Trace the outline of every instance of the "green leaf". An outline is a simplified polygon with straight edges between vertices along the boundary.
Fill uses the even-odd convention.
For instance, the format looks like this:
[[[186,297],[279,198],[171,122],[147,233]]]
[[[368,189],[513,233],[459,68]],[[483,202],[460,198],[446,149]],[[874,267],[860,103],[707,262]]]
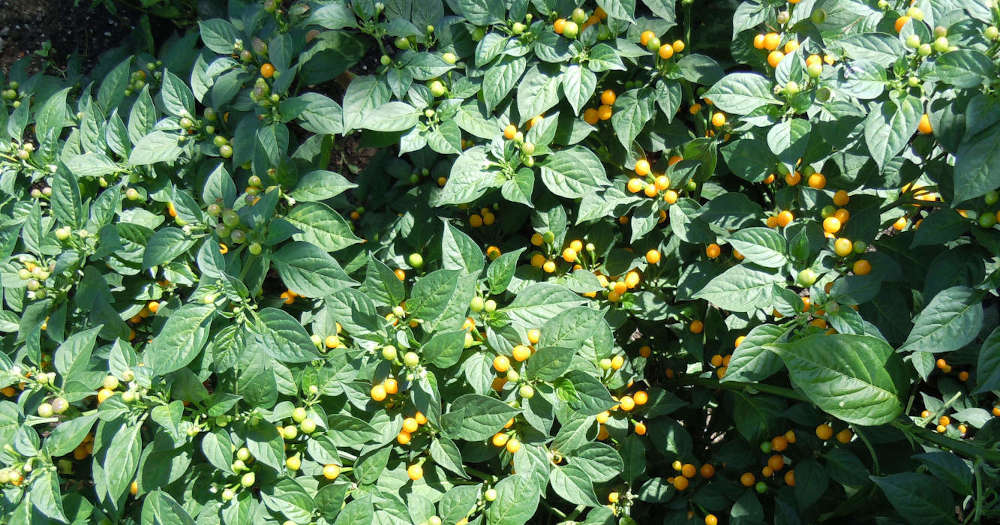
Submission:
[[[874,103],[865,124],[865,142],[875,162],[881,169],[899,154],[916,131],[923,111],[920,100],[913,96],[908,95],[898,100],[889,99],[882,103]]]
[[[43,470],[41,474],[34,478],[30,486],[30,501],[38,511],[50,519],[63,522],[68,521],[64,512],[61,496],[60,483],[60,477],[54,469],[48,468]]]
[[[357,188],[356,184],[350,182],[340,174],[325,170],[315,170],[302,175],[294,189],[290,194],[296,201],[309,202],[321,201],[335,197],[348,189]]]
[[[250,339],[249,344],[252,349],[251,356],[242,363],[236,387],[247,403],[255,406],[268,407],[274,406],[278,396],[276,377],[271,359],[262,343]],[[241,337],[240,344],[247,344]]]
[[[590,442],[573,451],[569,458],[569,464],[578,467],[586,473],[590,480],[597,482],[605,482],[615,478],[625,468],[621,455],[612,447],[603,443],[595,442]]]
[[[705,223],[709,224],[715,229],[723,228],[727,230],[733,230],[755,224],[759,224],[759,218],[764,214],[760,205],[752,201],[744,194],[737,192],[729,192],[718,196],[711,200],[702,207],[698,214],[698,218]]]
[[[129,116],[127,129],[129,140],[134,144],[138,143],[142,138],[152,130],[157,118],[157,113],[151,97],[149,94],[149,87],[147,84],[143,89],[132,106]]]
[[[569,149],[561,150],[549,156],[541,166],[541,177],[547,188],[558,196],[569,198],[579,198],[599,190],[609,185],[603,164],[593,152],[580,146],[575,146]]]
[[[887,76],[886,68],[876,63],[864,60],[856,60],[851,63],[851,67],[844,70],[844,79],[840,86],[845,92],[860,99],[873,99],[878,97],[886,90]]]
[[[597,4],[605,11],[610,19],[615,19],[630,22],[634,22],[633,16],[635,8],[635,0],[597,0]]]
[[[519,410],[511,407],[498,399],[476,394],[466,394],[457,398],[451,405],[442,420],[444,429],[450,436],[470,441],[484,440],[490,437],[503,428],[507,421],[518,414]]]
[[[205,343],[215,311],[214,305],[207,304],[188,303],[172,312],[160,332],[144,352],[146,365],[158,375],[164,375],[184,367],[197,357]]]
[[[566,68],[562,78],[562,90],[567,100],[572,107],[575,113],[579,114],[593,94],[597,83],[597,76],[590,70],[582,67],[576,64],[571,64]]]
[[[265,505],[273,511],[279,513],[285,517],[296,522],[308,522],[311,518],[315,505],[313,499],[302,485],[290,478],[283,478],[272,484],[265,484],[260,494]]]
[[[896,510],[907,522],[917,525],[946,525],[955,524],[954,499],[952,493],[946,490],[941,490],[940,482],[928,475],[914,472],[905,472],[882,477],[872,476],[871,478],[879,487]]]
[[[386,468],[389,457],[391,451],[391,447],[382,447],[359,457],[354,469],[354,473],[359,483],[364,484],[370,484],[376,482]]]
[[[985,340],[979,352],[977,367],[977,387],[974,393],[980,393],[991,390],[1000,390],[1000,327],[993,330]]]
[[[259,321],[255,327],[264,339],[266,349],[269,355],[280,362],[287,363],[296,363],[307,362],[319,357],[317,350],[310,337],[300,323],[284,310],[268,307],[259,311],[257,317]]]
[[[853,59],[870,61],[884,68],[888,68],[901,56],[906,53],[900,38],[881,33],[863,33],[850,35],[835,41],[834,47],[842,50],[849,57]]]
[[[797,163],[806,152],[812,127],[809,121],[804,119],[789,119],[774,126],[768,131],[767,140],[769,148],[790,171],[794,171]]]
[[[359,419],[349,416],[343,415],[339,415],[330,419],[328,431],[327,435],[335,446],[342,447],[357,447],[373,441],[379,438],[380,433],[367,423]]]
[[[768,268],[780,268],[787,263],[786,250],[786,242],[783,236],[771,228],[759,227],[739,229],[726,239],[730,244],[744,256],[746,261]]]
[[[470,102],[457,108],[454,118],[455,123],[463,130],[471,134],[480,138],[490,139],[497,135],[498,125],[494,119],[490,119],[484,116],[485,109],[480,110],[480,103],[474,102]]]
[[[253,457],[262,463],[279,471],[283,471],[285,460],[284,443],[274,424],[259,419],[248,428],[247,441],[247,447]]]
[[[216,429],[212,431],[205,433],[201,443],[201,449],[203,454],[210,464],[216,468],[229,474],[233,474],[231,465],[233,461],[232,444],[227,432],[222,429]]]
[[[518,250],[502,254],[491,263],[487,269],[487,277],[490,287],[491,294],[499,294],[505,291],[508,287],[514,276],[518,259],[525,250],[525,248],[519,248]]]
[[[900,352],[945,352],[959,349],[975,339],[983,323],[982,293],[964,286],[954,286],[938,293],[914,320],[914,326],[903,345],[897,350]]]
[[[371,496],[357,498],[353,498],[351,502],[347,503],[343,508],[338,515],[334,525],[351,525],[368,524],[373,523],[374,515],[372,500]]]
[[[48,96],[42,104],[35,117],[35,136],[42,140],[52,132],[57,137],[64,127],[71,124],[69,111],[66,100],[71,88],[66,88]]]
[[[97,102],[106,115],[116,108],[121,103],[125,96],[125,92],[129,79],[129,72],[132,60],[131,55],[119,64],[105,76],[98,91]]]
[[[930,473],[947,484],[949,488],[960,494],[973,494],[972,484],[973,480],[973,472],[967,463],[956,455],[948,452],[929,452],[913,456],[927,467]]]
[[[240,38],[238,31],[228,20],[216,18],[198,22],[200,31],[199,32],[200,36],[206,47],[216,53],[225,55],[233,53],[235,41]]]
[[[347,510],[345,504],[346,497],[350,487],[349,483],[340,482],[323,485],[316,493],[314,499],[316,503],[317,509],[327,521],[333,523],[333,521],[342,509]],[[369,516],[359,519],[356,523],[368,523],[372,521],[371,511],[372,511],[370,503],[367,508]],[[356,500],[352,500],[351,504],[347,505],[354,509],[359,508],[355,504]]]
[[[590,70],[596,72],[603,72],[611,70],[619,70],[623,71],[626,69],[618,52],[610,46],[602,43],[597,45],[590,49],[587,65]]]
[[[60,223],[78,228],[82,225],[82,206],[80,190],[77,179],[64,170],[58,170],[53,176],[51,201],[52,213]]]
[[[325,135],[339,134],[344,132],[344,110],[333,100],[318,93],[304,93],[295,98],[302,107],[297,117],[303,130]]]
[[[493,2],[482,0],[457,0],[455,5],[460,15],[461,15],[471,23],[480,26],[485,26],[502,21],[505,16],[505,9],[503,5],[498,5]]]
[[[505,35],[495,32],[488,32],[479,42],[476,46],[475,55],[475,65],[480,68],[486,65],[494,59],[502,54],[510,39]]]
[[[140,424],[125,425],[117,431],[109,446],[104,454],[103,469],[107,476],[107,490],[112,499],[116,499],[123,494],[132,481],[137,469],[141,452]]]
[[[77,177],[98,177],[114,173],[119,169],[117,164],[101,153],[93,152],[88,152],[81,155],[74,155],[63,158],[65,166]]]
[[[676,2],[673,0],[643,0],[643,2],[649,9],[653,13],[671,26],[676,25],[676,17],[675,6]]]
[[[147,522],[146,515],[148,507],[154,518],[149,522],[161,523],[163,524],[192,525],[196,524],[194,520],[187,511],[168,494],[160,490],[156,490],[144,496],[143,509],[143,522]]]
[[[996,77],[996,67],[988,56],[974,49],[960,49],[948,52],[940,56],[935,60],[933,74],[942,82],[958,88],[974,88]]]
[[[449,223],[445,223],[442,241],[442,264],[445,269],[462,271],[464,273],[478,276],[484,267],[484,257],[477,243],[470,237]]]
[[[672,122],[673,119],[678,113],[683,96],[683,90],[681,85],[678,81],[662,79],[656,83],[654,92],[657,105],[666,117],[668,122]]]
[[[757,326],[750,330],[740,344],[733,352],[723,381],[742,381],[753,382],[765,379],[778,371],[782,368],[782,362],[776,354],[768,349],[768,345],[776,343],[789,332],[789,328],[775,325],[766,324]]]
[[[337,251],[355,244],[362,242],[354,233],[351,225],[337,212],[325,204],[318,202],[306,202],[296,205],[284,218],[302,231],[292,236],[295,240],[308,242],[322,248],[326,251]]]
[[[379,106],[389,101],[390,93],[388,87],[373,76],[359,76],[354,78],[345,93],[343,101],[343,124],[345,133],[355,129],[361,128],[369,113]]]
[[[851,487],[860,487],[868,484],[870,474],[867,468],[855,454],[843,447],[838,447],[830,450],[824,456],[824,464],[828,472],[830,477],[839,483]]]
[[[431,442],[430,449],[431,458],[439,465],[465,478],[468,478],[463,466],[463,461],[461,452],[457,445],[451,440],[443,436],[440,436]]]
[[[960,202],[981,196],[1000,186],[1000,148],[995,147],[1000,139],[1000,121],[985,129],[964,138],[957,149],[954,173],[954,202]]]
[[[585,341],[591,338],[604,316],[604,311],[588,307],[575,307],[562,311],[547,322],[541,329],[541,335],[538,344],[539,348],[546,347],[559,347],[575,349],[581,347]]]
[[[223,163],[219,163],[215,169],[211,172],[206,181],[202,193],[202,199],[207,204],[217,203],[226,206],[232,206],[235,200],[237,191],[232,178],[225,168]]]
[[[571,409],[584,415],[596,415],[612,407],[614,403],[607,388],[597,379],[580,370],[572,370],[564,376],[564,380],[572,387],[572,392],[563,397]],[[560,387],[559,381],[556,388]]]
[[[805,508],[810,506],[816,502],[825,492],[829,482],[826,470],[816,461],[812,459],[808,459],[797,464],[795,468],[796,485],[794,489],[795,498],[801,508]]]
[[[867,336],[839,334],[830,335],[818,334],[788,343],[771,344],[767,348],[778,353],[788,369],[793,384],[821,409],[842,420],[859,425],[872,426],[888,423],[897,417],[903,410],[895,385],[886,365],[893,354],[892,348],[882,340]]]
[[[495,164],[489,159],[486,148],[482,146],[475,146],[464,151],[453,164],[447,181],[445,185],[437,196],[435,205],[440,206],[452,204],[462,204],[470,202],[480,197],[489,189],[496,185],[497,173],[489,168]]]
[[[166,227],[155,232],[149,239],[142,258],[143,270],[170,262],[182,254],[186,253],[194,244],[194,240],[178,227]]]
[[[472,513],[475,508],[480,495],[481,485],[460,485],[450,488],[444,495],[438,504],[439,516],[443,523],[456,523]]]
[[[582,469],[571,464],[564,466],[557,466],[550,471],[550,483],[555,493],[564,499],[574,504],[588,506],[596,506],[600,504],[594,492],[592,481]]]
[[[532,202],[532,195],[534,190],[535,176],[533,171],[528,168],[521,168],[515,174],[513,178],[504,182],[501,188],[501,193],[504,198],[510,201],[523,204],[530,207],[535,206]]]
[[[383,132],[405,131],[414,127],[417,123],[421,114],[416,108],[404,102],[392,101],[381,105],[368,112],[365,119],[358,124],[359,128]]]
[[[355,16],[348,5],[337,3],[332,4],[323,5],[311,11],[306,23],[318,25],[327,29],[336,30],[351,27],[356,27],[356,23]]]
[[[535,116],[540,115],[557,104],[560,100],[559,92],[562,76],[558,74],[558,68],[552,68],[545,64],[538,64],[528,69],[518,85],[517,94],[517,106],[520,117],[520,124],[523,124]]]
[[[763,106],[781,103],[772,95],[772,82],[762,75],[755,73],[732,73],[724,77],[712,86],[703,96],[711,100],[714,106],[725,112],[740,115],[746,115]]]
[[[733,23],[732,40],[736,40],[738,34],[748,29],[753,28],[766,21],[770,10],[765,6],[750,2],[746,3],[740,3],[733,15]]]
[[[177,159],[183,151],[178,142],[179,135],[173,132],[163,131],[155,131],[140,138],[136,144],[128,159],[130,165],[137,166],[154,164],[160,162],[171,163]]]
[[[714,278],[692,297],[699,299],[705,299],[718,308],[735,312],[749,312],[759,308],[769,307],[773,304],[775,291],[779,283],[785,283],[785,278],[773,271],[764,269],[750,264],[742,264],[732,267]]]
[[[487,507],[486,516],[488,525],[524,525],[535,513],[540,496],[540,489],[527,478],[521,475],[512,475],[504,478],[494,486],[498,493],[497,499]]]
[[[366,277],[362,290],[374,301],[380,302],[386,305],[398,305],[405,299],[405,286],[396,276],[392,270],[373,256],[369,255],[366,271]]]
[[[534,378],[546,381],[553,381],[567,371],[572,364],[576,352],[575,348],[549,347],[540,346],[536,353],[527,361],[526,374],[529,378]]]
[[[466,330],[451,330],[453,331],[439,332],[434,334],[421,348],[423,358],[440,368],[449,368],[458,362],[461,357],[464,347]]]
[[[414,317],[421,319],[435,319],[442,313],[454,294],[455,289],[458,285],[458,279],[462,272],[455,270],[440,270],[430,273],[418,279],[411,290],[411,296],[407,303],[408,308]]]
[[[55,352],[54,361],[55,368],[64,378],[64,383],[80,378],[80,374],[88,371],[93,349],[101,327],[99,326],[72,335],[63,342]]]
[[[621,451],[623,456],[624,467],[622,471],[622,477],[632,483],[646,472],[646,444],[636,435],[630,435],[623,440]],[[665,436],[660,440],[660,436],[665,433],[657,432],[653,442],[662,444],[668,453],[674,453],[680,456],[684,455],[671,444],[677,440],[676,434],[685,436],[689,443],[690,439],[679,425],[671,420],[667,420]]]
[[[931,213],[920,223],[920,227],[916,229],[910,247],[914,248],[920,246],[944,244],[957,238],[968,231],[969,222],[955,210],[946,208]]]
[[[527,60],[523,57],[518,57],[506,55],[486,71],[483,78],[483,99],[487,109],[492,111],[520,80],[527,67]]]
[[[83,415],[65,421],[59,424],[45,440],[43,448],[45,452],[54,457],[61,456],[73,451],[84,439],[92,428],[98,414],[94,413],[93,414]]]
[[[537,328],[565,309],[585,304],[585,300],[564,287],[549,283],[534,283],[522,289],[512,303],[505,308],[498,310],[506,315],[512,322],[519,323],[526,328]]]
[[[287,244],[272,255],[272,260],[282,280],[288,289],[305,297],[321,298],[353,285],[358,284],[347,275],[334,258],[313,244],[306,242],[293,242]]]
[[[185,82],[169,71],[164,70],[162,80],[161,95],[164,108],[170,114],[179,117],[191,117],[195,115],[194,96],[191,90]]]
[[[654,115],[654,95],[651,90],[643,88],[630,90],[620,95],[614,103],[614,112],[611,118],[612,126],[619,141],[625,148],[630,148],[633,142],[646,124]]]
[[[733,416],[735,427],[742,436],[751,442],[766,438],[765,433],[768,428],[772,427],[786,408],[784,401],[774,396],[762,395],[750,395],[741,392],[736,394],[733,407]]]
[[[353,288],[346,288],[324,299],[327,311],[350,332],[363,333],[375,330],[381,326],[382,321],[376,311],[376,304],[363,293]],[[328,320],[327,331],[332,334],[335,327]]]

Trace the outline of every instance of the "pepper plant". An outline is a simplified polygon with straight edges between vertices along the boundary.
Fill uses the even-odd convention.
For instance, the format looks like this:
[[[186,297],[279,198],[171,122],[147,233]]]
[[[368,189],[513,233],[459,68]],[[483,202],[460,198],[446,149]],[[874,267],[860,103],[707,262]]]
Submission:
[[[185,29],[165,40],[104,51],[93,71],[37,71],[20,61],[0,78],[0,388],[0,523],[461,524],[579,523],[596,524],[995,523],[1000,517],[1000,301],[1000,208],[1000,43],[996,0],[755,0],[751,1],[581,0],[233,0],[153,4]]]

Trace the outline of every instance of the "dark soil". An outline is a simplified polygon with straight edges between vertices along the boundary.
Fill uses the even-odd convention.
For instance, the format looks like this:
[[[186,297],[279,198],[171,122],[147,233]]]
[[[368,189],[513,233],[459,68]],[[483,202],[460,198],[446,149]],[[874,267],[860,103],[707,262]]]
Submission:
[[[114,16],[102,6],[91,7],[92,0],[2,0],[0,6],[0,69],[5,71],[15,62],[25,56],[31,56],[31,70],[39,70],[46,65],[60,69],[65,67],[71,54],[80,54],[82,66],[86,71],[103,51],[117,46],[133,35],[137,27],[140,14],[136,11],[120,7]],[[42,57],[39,52],[47,54]]]

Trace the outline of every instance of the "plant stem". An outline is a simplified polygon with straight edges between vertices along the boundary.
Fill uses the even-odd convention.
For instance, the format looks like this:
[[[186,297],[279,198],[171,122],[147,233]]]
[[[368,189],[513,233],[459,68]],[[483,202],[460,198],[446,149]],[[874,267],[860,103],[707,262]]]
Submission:
[[[578,516],[587,508],[583,505],[579,505],[566,517],[566,521],[574,520]]]
[[[863,442],[871,455],[873,464],[873,473],[876,475],[881,475],[881,472],[878,458],[873,446],[863,431],[855,425],[854,431]]]
[[[540,502],[551,512],[557,516],[562,520],[566,520],[568,515],[559,509],[552,506],[547,502],[543,499],[540,500]]]
[[[982,460],[977,460],[974,467],[974,473],[976,481],[976,489],[975,508],[973,522],[979,523],[982,511],[982,498],[983,500],[982,491]]]
[[[496,480],[496,476],[491,475],[476,469],[466,466],[464,468],[466,472],[470,473],[481,479],[485,481],[489,481],[493,482]]]
[[[803,395],[792,389],[761,383],[751,383],[731,381],[725,381],[721,382],[710,378],[692,377],[679,378],[673,382],[680,385],[688,385],[701,386],[711,388],[719,388],[736,391],[742,391],[755,390],[799,401],[808,401]]]
[[[964,442],[924,428],[918,427],[906,418],[902,418],[892,421],[891,425],[901,431],[915,439],[924,443],[930,443],[942,448],[949,449],[955,453],[970,459],[983,460],[993,463],[1000,463],[1000,451],[986,449],[977,445]]]

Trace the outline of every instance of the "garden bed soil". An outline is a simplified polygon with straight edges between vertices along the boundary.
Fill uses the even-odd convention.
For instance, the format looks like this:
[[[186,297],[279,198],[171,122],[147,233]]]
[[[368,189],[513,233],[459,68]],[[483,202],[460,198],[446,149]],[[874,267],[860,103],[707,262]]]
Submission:
[[[91,7],[91,0],[5,0],[0,11],[0,70],[6,71],[15,62],[26,56],[32,56],[31,70],[39,70],[47,61],[50,66],[60,69],[66,68],[70,54],[76,53],[81,57],[83,70],[89,69],[103,51],[119,45],[137,30],[140,13],[120,6],[117,14],[111,14],[102,6]]]

